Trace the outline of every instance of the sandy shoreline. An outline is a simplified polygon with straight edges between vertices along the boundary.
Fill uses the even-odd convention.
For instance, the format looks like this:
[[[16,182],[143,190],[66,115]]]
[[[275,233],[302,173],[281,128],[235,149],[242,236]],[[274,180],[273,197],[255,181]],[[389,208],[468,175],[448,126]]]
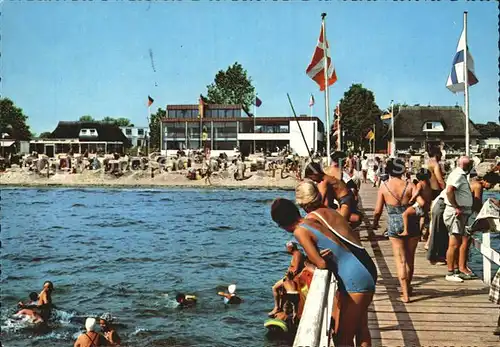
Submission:
[[[265,171],[250,172],[248,179],[237,181],[226,172],[214,174],[210,180],[212,184],[207,184],[204,179],[190,180],[186,177],[184,172],[164,172],[151,177],[149,171],[137,171],[129,172],[121,177],[115,177],[100,170],[88,170],[79,174],[71,174],[64,172],[52,174],[48,179],[46,176],[18,169],[14,171],[9,170],[0,174],[0,187],[44,187],[48,188],[52,187],[105,188],[174,188],[219,189],[278,190],[294,191],[297,183],[296,177],[291,176],[281,180],[278,173],[276,178],[268,177]],[[500,185],[498,185],[489,192],[500,192]]]
[[[121,177],[115,177],[99,171],[87,171],[80,174],[57,173],[48,177],[37,174],[20,171],[8,171],[0,174],[0,187],[67,187],[120,188],[191,188],[214,189],[218,188],[229,189],[283,190],[294,190],[297,183],[297,179],[290,177],[284,179],[278,178],[266,177],[264,172],[251,172],[252,176],[242,181],[238,181],[231,177],[224,177],[224,175],[215,175],[210,178],[211,184],[207,184],[204,179],[196,180],[190,180],[182,173],[178,173],[166,172],[158,174],[151,178],[149,172],[141,171],[131,172]]]

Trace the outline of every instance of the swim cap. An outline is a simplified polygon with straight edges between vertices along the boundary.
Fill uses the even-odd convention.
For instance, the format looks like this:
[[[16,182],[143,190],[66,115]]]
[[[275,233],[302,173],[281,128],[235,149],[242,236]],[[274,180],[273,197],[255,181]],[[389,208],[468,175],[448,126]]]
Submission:
[[[230,294],[234,294],[234,293],[236,289],[236,285],[234,284],[232,284],[228,286],[228,291]]]
[[[86,329],[88,332],[97,330],[96,329],[96,319],[90,317],[86,319],[85,325]]]
[[[103,314],[102,314],[100,318],[102,320],[106,321],[107,323],[111,323],[113,321],[113,317],[112,317],[111,313],[107,312]]]

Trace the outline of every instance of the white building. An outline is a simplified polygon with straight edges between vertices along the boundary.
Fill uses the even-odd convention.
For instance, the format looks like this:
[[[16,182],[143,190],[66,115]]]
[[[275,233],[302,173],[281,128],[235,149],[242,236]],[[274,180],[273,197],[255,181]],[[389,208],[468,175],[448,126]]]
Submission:
[[[162,153],[174,154],[179,150],[190,150],[209,149],[212,156],[216,156],[223,152],[232,156],[236,147],[243,153],[249,154],[263,150],[267,152],[276,152],[278,147],[281,150],[288,146],[295,152],[302,156],[308,156],[308,148],[313,151],[324,150],[324,124],[319,118],[306,116],[294,117],[258,117],[254,118],[246,113],[240,105],[224,105],[211,104],[205,105],[203,119],[199,118],[199,105],[167,105],[167,117],[162,119],[161,128],[162,139],[160,144]],[[302,129],[307,146],[302,138],[298,123]]]
[[[479,139],[479,144],[480,148],[496,149],[500,149],[500,138],[498,137],[492,137],[480,140]]]
[[[132,147],[146,147],[147,145],[147,141],[146,141],[149,135],[149,127],[122,126],[120,128],[125,136],[131,141],[132,145]]]

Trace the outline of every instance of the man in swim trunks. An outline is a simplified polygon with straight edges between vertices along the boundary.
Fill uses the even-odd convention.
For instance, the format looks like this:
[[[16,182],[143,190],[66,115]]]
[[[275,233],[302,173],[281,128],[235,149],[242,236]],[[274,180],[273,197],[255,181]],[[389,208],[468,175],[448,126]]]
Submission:
[[[446,185],[444,179],[444,174],[440,164],[442,157],[441,151],[439,147],[434,146],[429,148],[428,152],[429,158],[427,162],[427,168],[430,173],[430,179],[429,179],[432,191],[432,198],[433,200],[439,196],[440,192],[444,189]]]
[[[292,274],[294,279],[304,268],[304,257],[301,251],[297,248],[297,243],[293,242],[287,242],[286,247],[287,251],[292,257],[290,264],[287,270],[287,274],[290,273]],[[280,292],[284,284],[285,278],[284,278],[277,281],[272,288],[275,304],[273,310],[267,315],[273,316],[282,309],[282,305],[280,305],[281,299]]]
[[[294,280],[294,275],[292,272],[288,272],[283,282],[283,287],[285,291],[285,295],[284,300],[285,303],[291,303],[292,309],[293,319],[295,320],[297,317],[298,310],[300,297],[298,284]]]
[[[305,172],[305,177],[310,179],[316,182],[318,189],[321,194],[323,201],[324,207],[335,208],[336,206],[334,200],[338,201],[340,205],[337,210],[343,217],[350,221],[351,214],[355,213],[357,209],[353,193],[342,180],[324,173],[319,163],[312,162],[307,165]],[[359,221],[355,221],[357,224]],[[359,216],[357,219],[360,220]]]

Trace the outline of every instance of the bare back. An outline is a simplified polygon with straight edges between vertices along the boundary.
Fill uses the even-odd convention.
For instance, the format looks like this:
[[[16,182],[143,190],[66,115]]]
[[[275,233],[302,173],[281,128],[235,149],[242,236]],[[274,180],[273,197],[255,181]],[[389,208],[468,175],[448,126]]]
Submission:
[[[430,182],[424,181],[419,181],[416,188],[419,190],[419,194],[423,199],[425,201],[425,205],[423,206],[424,210],[429,210],[430,208],[431,203],[433,199],[432,191],[431,187]]]
[[[383,202],[388,205],[395,206],[408,205],[413,193],[413,189],[416,187],[412,183],[408,183],[407,181],[400,178],[392,177],[390,179],[382,184],[379,189],[379,194],[383,195]]]
[[[340,214],[336,211],[332,209],[328,208],[320,207],[314,211],[321,217],[318,217],[315,213],[310,213],[304,218],[314,220],[320,223],[325,227],[329,229],[329,225],[339,234],[346,239],[355,244],[359,246],[362,246],[358,233],[353,232],[347,220]]]
[[[74,347],[95,347],[108,345],[105,339],[102,335],[92,331],[90,331],[80,335],[77,339],[74,345]]]
[[[435,158],[429,158],[427,165],[427,167],[430,173],[430,186],[432,190],[439,191],[443,190],[445,182],[444,181],[444,175],[440,165]]]

